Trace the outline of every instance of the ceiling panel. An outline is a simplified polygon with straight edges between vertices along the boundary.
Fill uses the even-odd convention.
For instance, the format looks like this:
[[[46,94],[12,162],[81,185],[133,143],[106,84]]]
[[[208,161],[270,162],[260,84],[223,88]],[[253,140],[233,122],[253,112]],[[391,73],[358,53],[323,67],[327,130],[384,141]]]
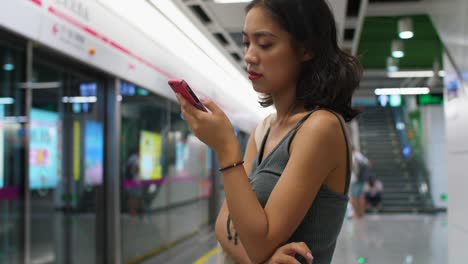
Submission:
[[[398,38],[398,20],[403,17],[387,16],[385,17],[366,17],[365,19],[362,33],[358,51],[361,61],[365,69],[385,69],[387,57],[391,55],[391,41]],[[435,60],[442,64],[442,55],[443,47],[439,37],[430,19],[427,15],[418,15],[409,17],[413,20],[413,26],[415,35],[412,39],[406,40],[402,40],[404,44],[405,57],[399,59],[399,69],[431,69]]]

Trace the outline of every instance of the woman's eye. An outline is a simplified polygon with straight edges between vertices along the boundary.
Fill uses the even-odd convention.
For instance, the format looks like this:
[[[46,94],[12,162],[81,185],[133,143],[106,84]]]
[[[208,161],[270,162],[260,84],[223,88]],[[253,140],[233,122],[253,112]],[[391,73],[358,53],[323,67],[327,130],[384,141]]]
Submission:
[[[264,44],[266,45],[258,45],[263,49],[267,49],[271,47],[273,45],[269,44]]]
[[[243,42],[243,44],[244,48],[248,48],[250,44],[249,42]]]

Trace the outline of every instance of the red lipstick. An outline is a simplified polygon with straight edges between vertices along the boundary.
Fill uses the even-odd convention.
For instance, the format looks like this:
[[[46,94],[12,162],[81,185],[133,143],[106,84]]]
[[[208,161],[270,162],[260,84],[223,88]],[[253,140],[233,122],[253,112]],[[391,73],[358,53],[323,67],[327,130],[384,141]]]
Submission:
[[[263,78],[263,75],[259,73],[253,72],[255,71],[248,71],[249,75],[248,78],[252,81],[260,79],[262,76]]]

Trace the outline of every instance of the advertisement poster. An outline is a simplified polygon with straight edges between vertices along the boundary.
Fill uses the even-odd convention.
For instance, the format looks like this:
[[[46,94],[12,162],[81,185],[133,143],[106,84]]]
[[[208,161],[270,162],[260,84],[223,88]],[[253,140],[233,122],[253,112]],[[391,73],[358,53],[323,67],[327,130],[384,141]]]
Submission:
[[[3,125],[4,109],[4,105],[0,105],[0,188],[3,188],[4,184],[4,130]]]
[[[103,176],[103,150],[104,146],[103,141],[103,127],[101,123],[94,121],[86,121],[85,128],[85,183],[91,185],[98,185],[102,184]]]
[[[139,144],[140,150],[140,159],[139,163],[140,171],[140,178],[144,180],[157,180],[162,178],[162,168],[160,159],[162,146],[161,143],[161,134],[145,131],[140,131],[140,140]]]
[[[58,153],[58,124],[59,118],[57,113],[33,108],[31,112],[30,152],[29,154],[30,164],[30,171],[29,175],[30,181],[30,189],[40,189],[53,188],[57,185],[58,177],[59,156]]]
[[[180,140],[179,139],[176,143],[176,170],[179,174],[180,173],[184,170],[184,159],[185,149],[186,145],[184,141]]]

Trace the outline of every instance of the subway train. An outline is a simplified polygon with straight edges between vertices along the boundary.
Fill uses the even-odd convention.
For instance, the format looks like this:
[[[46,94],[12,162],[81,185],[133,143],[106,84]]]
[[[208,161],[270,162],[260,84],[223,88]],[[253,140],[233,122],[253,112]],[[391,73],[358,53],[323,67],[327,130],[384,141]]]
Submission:
[[[255,94],[242,72],[226,59],[214,44],[202,39],[202,33],[189,27],[193,32],[181,31],[162,11],[147,1],[18,0],[2,2],[0,10],[0,56],[2,63],[0,98],[0,207],[2,211],[0,222],[0,263],[137,263],[173,242],[190,236],[214,220],[219,206],[219,181],[215,179],[216,162],[211,151],[193,135],[180,114],[180,109],[167,82],[171,78],[185,79],[201,98],[211,98],[224,109],[234,124],[241,144],[245,146],[249,132],[266,113],[257,105]]]
[[[217,241],[212,227],[224,196],[215,154],[195,137],[182,116],[174,93],[167,83],[171,79],[184,79],[201,99],[209,98],[222,108],[232,123],[244,153],[250,131],[273,109],[259,107],[258,97],[246,75],[242,57],[242,22],[246,0],[8,0],[0,4],[0,264],[101,263],[121,264],[152,263],[217,263]],[[385,187],[381,206],[367,209],[367,216],[357,219],[350,205],[337,242],[333,263],[436,263],[465,264],[468,254],[462,241],[468,241],[468,212],[463,201],[468,200],[466,169],[468,157],[468,56],[467,23],[468,1],[348,0],[328,0],[334,12],[342,49],[359,57],[364,69],[362,81],[353,98],[353,104],[364,112],[350,123],[350,136],[354,146],[371,160],[370,175],[378,177]],[[411,39],[402,38],[400,33],[410,33]],[[394,53],[405,56],[394,61]]]

